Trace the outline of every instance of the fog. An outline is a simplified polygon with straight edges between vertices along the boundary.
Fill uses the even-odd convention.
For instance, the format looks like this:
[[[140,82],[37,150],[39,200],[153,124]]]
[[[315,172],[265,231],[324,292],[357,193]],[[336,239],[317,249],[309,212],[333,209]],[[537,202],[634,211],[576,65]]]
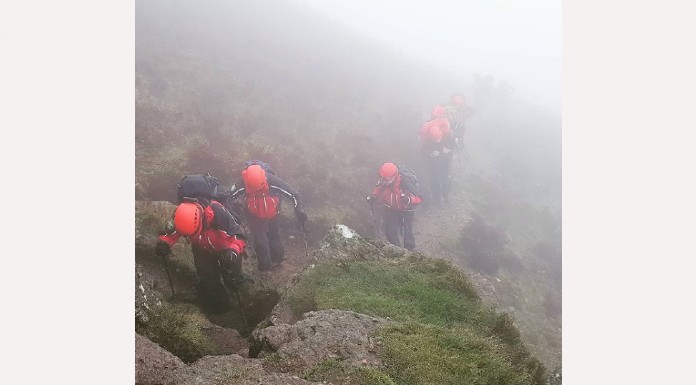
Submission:
[[[300,191],[310,214],[308,244],[317,244],[330,226],[339,222],[364,235],[379,237],[381,229],[366,204],[365,196],[374,187],[376,171],[386,160],[411,167],[419,177],[424,203],[418,214],[420,244],[445,248],[463,266],[490,274],[509,274],[512,279],[499,276],[501,305],[515,308],[523,335],[533,341],[535,351],[552,369],[560,362],[561,214],[560,18],[558,3],[527,4],[524,8],[503,3],[459,5],[431,1],[426,5],[379,2],[322,2],[311,0],[152,0],[135,2],[135,98],[136,200],[176,202],[176,186],[183,175],[210,171],[226,189],[238,180],[244,161],[262,159]],[[475,113],[467,122],[463,148],[452,161],[452,213],[445,216],[430,204],[432,195],[428,186],[432,173],[416,135],[436,104],[446,103],[453,92],[463,92]],[[463,234],[493,234],[490,248],[479,252],[457,241]],[[463,228],[470,218],[478,218],[476,226]],[[512,94],[503,92],[505,82],[515,88]],[[515,295],[523,290],[530,303]]]
[[[562,64],[561,59],[561,0],[457,0],[405,1],[393,0],[294,0],[308,5],[330,18],[351,28],[357,33],[383,41],[404,52],[431,62],[445,69],[455,71],[464,78],[478,72],[483,76],[491,75],[494,79],[508,81],[516,90],[516,96],[548,108],[558,113],[561,109]]]
[[[383,156],[414,164],[421,163],[416,142],[411,135],[428,118],[433,105],[445,102],[453,92],[463,92],[476,111],[467,130],[468,164],[503,179],[493,183],[526,200],[560,206],[560,41],[560,2],[526,2],[524,8],[498,1],[493,4],[469,2],[464,5],[438,0],[426,4],[410,2],[399,5],[383,0],[370,3],[305,0],[273,0],[241,1],[204,0],[194,3],[181,0],[154,0],[136,3],[136,142],[145,145],[161,143],[160,133],[162,129],[183,138],[197,132],[216,136],[215,143],[251,133],[268,136],[269,140],[303,138],[295,145],[332,149],[349,165],[353,159],[365,168]],[[266,158],[279,162],[285,154],[270,150]],[[507,82],[515,89],[511,96],[499,87]],[[345,146],[348,135],[358,137],[356,146]],[[361,143],[373,139],[378,152]]]

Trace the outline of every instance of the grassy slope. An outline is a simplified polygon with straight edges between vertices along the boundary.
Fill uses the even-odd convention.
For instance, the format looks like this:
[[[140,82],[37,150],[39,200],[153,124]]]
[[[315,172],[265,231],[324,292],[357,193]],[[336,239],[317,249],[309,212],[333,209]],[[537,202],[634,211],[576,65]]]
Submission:
[[[520,339],[519,333],[509,318],[483,306],[471,285],[460,271],[445,261],[419,257],[413,257],[399,261],[361,261],[346,263],[325,263],[308,270],[288,294],[287,301],[298,315],[306,311],[326,309],[343,309],[391,319],[402,323],[380,330],[379,335],[384,345],[380,353],[386,366],[380,372],[398,384],[426,384],[430,383],[449,384],[543,384],[545,375],[543,366],[528,354]],[[337,367],[333,371],[323,368],[321,377],[312,370],[305,376],[313,380],[330,379],[336,381],[352,374],[339,371],[339,365],[331,365]]]
[[[314,227],[309,235],[315,240],[334,222],[344,223],[364,234],[373,231],[363,199],[374,180],[375,169],[386,160],[409,163],[418,171],[419,156],[413,136],[430,106],[444,101],[452,90],[470,90],[467,82],[406,58],[386,47],[353,38],[349,33],[301,8],[278,1],[226,1],[222,11],[209,13],[211,5],[224,2],[206,0],[194,3],[177,0],[136,2],[136,200],[174,200],[174,187],[184,173],[210,171],[229,187],[238,177],[242,162],[253,157],[267,160],[305,196]],[[547,186],[558,187],[561,176],[544,172],[546,162],[560,166],[560,157],[546,148],[560,150],[560,144],[542,143],[538,127],[557,129],[555,121],[526,109],[501,117],[499,111],[479,111],[469,136],[468,159],[481,172],[463,182],[463,188],[485,220],[512,235],[511,246],[528,266],[523,274],[501,270],[497,278],[502,278],[509,300],[505,305],[520,307],[531,336],[538,332],[534,326],[544,314],[543,304],[560,303],[560,275],[557,283],[540,280],[533,267],[549,265],[533,249],[550,237],[559,244],[560,237],[547,230],[536,206],[524,211],[525,201],[559,206],[549,198],[560,194]],[[560,327],[560,304],[552,315],[558,319],[549,328]],[[530,285],[541,281],[545,286]]]

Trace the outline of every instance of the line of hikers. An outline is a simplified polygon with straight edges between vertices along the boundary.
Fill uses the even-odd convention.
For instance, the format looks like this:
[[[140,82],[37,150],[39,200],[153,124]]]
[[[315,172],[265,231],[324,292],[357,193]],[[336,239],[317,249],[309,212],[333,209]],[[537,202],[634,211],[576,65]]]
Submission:
[[[276,174],[268,163],[258,160],[252,160],[245,163],[240,180],[228,191],[224,190],[214,176],[201,174],[186,175],[178,185],[178,203],[172,216],[173,221],[160,235],[155,248],[156,255],[166,258],[171,252],[171,248],[182,236],[190,242],[198,278],[196,289],[200,302],[210,311],[219,311],[229,307],[229,299],[224,286],[231,287],[237,282],[244,282],[242,271],[242,258],[249,246],[247,237],[242,229],[243,223],[248,224],[259,271],[267,271],[282,263],[286,255],[280,235],[281,198],[285,197],[292,203],[295,216],[304,228],[307,216],[301,194]],[[419,131],[422,151],[427,161],[432,204],[439,204],[441,200],[448,202],[449,192],[449,174],[453,153],[460,149],[464,132],[464,120],[473,114],[473,110],[466,106],[462,94],[454,94],[448,104],[434,107],[430,120],[423,125]],[[388,242],[403,247],[409,250],[415,249],[416,243],[412,225],[415,209],[423,200],[415,173],[408,166],[387,162],[378,169],[379,179],[367,199],[372,209],[377,202],[382,210],[383,230]],[[236,199],[241,199],[245,202],[240,209]]]

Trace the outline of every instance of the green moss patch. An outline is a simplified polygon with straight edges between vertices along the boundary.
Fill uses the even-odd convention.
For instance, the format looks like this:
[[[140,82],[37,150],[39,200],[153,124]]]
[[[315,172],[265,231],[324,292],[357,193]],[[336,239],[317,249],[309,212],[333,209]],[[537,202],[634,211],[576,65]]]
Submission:
[[[493,385],[504,384],[544,384],[535,381],[534,374],[523,366],[516,364],[514,358],[510,356],[508,347],[494,339],[488,338],[470,329],[462,328],[450,329],[438,326],[410,323],[386,328],[380,331],[380,336],[384,342],[383,358],[387,364],[385,372],[399,384],[456,384],[461,385],[472,384],[489,384]]]
[[[136,324],[136,331],[144,335],[184,361],[190,363],[206,355],[213,355],[217,353],[213,344],[202,331],[201,326],[205,324],[205,319],[195,306],[183,304],[165,304],[153,310],[149,316],[147,324]]]

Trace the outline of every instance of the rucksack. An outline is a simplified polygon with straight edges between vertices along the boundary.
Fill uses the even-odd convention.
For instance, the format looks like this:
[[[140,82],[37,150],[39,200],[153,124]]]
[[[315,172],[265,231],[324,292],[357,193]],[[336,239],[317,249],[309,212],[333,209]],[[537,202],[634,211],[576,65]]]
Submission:
[[[249,213],[258,218],[265,219],[270,219],[275,217],[278,213],[280,202],[280,197],[276,196],[267,195],[267,193],[259,193],[257,194],[251,194],[246,196],[246,202]]]
[[[410,167],[403,165],[398,165],[397,163],[397,167],[402,178],[408,181],[415,191],[410,192],[416,195],[420,195],[420,188],[418,180],[416,174]]]
[[[271,174],[273,175],[277,175],[269,164],[260,160],[250,160],[244,163],[244,169],[248,168],[251,165],[258,165],[262,167],[266,172]]]
[[[209,199],[212,199],[217,197],[219,193],[222,193],[222,189],[217,179],[209,174],[193,174],[184,176],[178,186],[178,199],[180,203],[184,197],[195,198],[201,197]]]
[[[254,192],[250,192],[250,183],[253,185],[260,185],[261,181],[261,175],[255,172],[252,177],[248,173],[248,167],[255,165],[260,167],[268,174],[276,175],[269,164],[258,160],[251,160],[246,162],[243,173],[244,177],[244,183],[247,189],[246,194],[246,202],[249,213],[258,218],[265,219],[270,219],[276,216],[278,212],[280,201],[280,197],[269,195],[269,188],[267,179],[263,178],[263,188]],[[248,177],[252,179],[247,180]]]

